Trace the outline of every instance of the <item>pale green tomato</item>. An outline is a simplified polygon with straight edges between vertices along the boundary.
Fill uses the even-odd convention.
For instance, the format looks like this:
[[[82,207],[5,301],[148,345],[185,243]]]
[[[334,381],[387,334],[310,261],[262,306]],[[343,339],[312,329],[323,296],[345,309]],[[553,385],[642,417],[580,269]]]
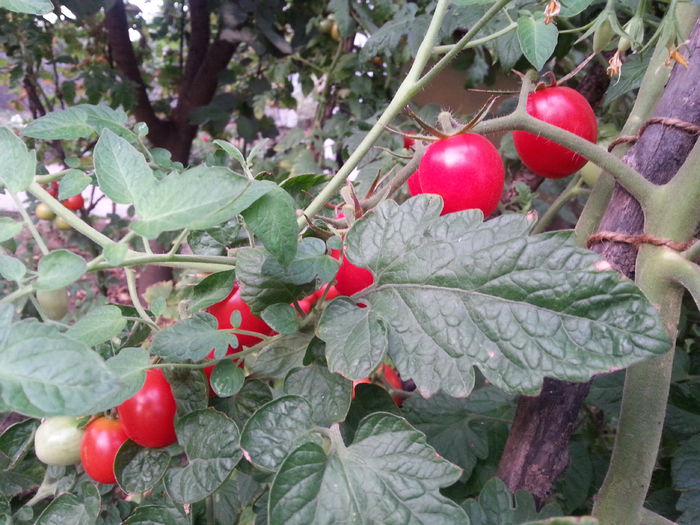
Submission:
[[[595,164],[589,161],[582,167],[580,171],[582,179],[587,186],[593,187],[599,176],[601,172],[601,168]]]
[[[80,462],[80,447],[84,431],[77,427],[81,418],[71,417],[51,417],[41,423],[36,432],[34,439],[35,453],[38,459],[48,465],[65,466]]]
[[[56,290],[38,290],[36,293],[37,299],[43,313],[51,320],[59,320],[63,318],[68,311],[69,305],[68,295],[65,288],[61,288]]]

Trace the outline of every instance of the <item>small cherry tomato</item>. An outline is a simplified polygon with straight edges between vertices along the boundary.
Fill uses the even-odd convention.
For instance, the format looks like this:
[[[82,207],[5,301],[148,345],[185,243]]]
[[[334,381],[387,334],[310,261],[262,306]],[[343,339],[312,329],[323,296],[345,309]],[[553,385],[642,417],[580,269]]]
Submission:
[[[67,208],[74,211],[77,210],[82,209],[84,205],[84,199],[81,194],[77,194],[67,199],[62,201],[62,204]]]
[[[37,300],[41,309],[42,313],[50,319],[56,321],[62,319],[68,311],[69,307],[69,302],[67,290],[64,288],[53,290],[37,290],[36,294]]]
[[[118,407],[119,417],[126,435],[133,441],[142,446],[152,448],[158,448],[170,445],[176,441],[174,422],[176,410],[176,404],[171,387],[160,369],[149,369],[146,373],[145,383],[137,393]]]
[[[573,133],[591,142],[596,142],[598,131],[596,117],[589,103],[579,92],[567,87],[549,87],[533,92],[528,96],[526,109],[529,114],[538,119]],[[574,173],[586,164],[587,160],[566,148],[540,136],[522,131],[513,131],[513,137],[515,148],[524,164],[536,174],[549,178],[562,178]]]
[[[110,484],[117,482],[114,470],[114,461],[119,448],[128,438],[119,420],[105,417],[100,417],[91,422],[86,429],[81,442],[80,453],[80,459],[85,472],[94,480],[101,483]]]
[[[428,146],[421,160],[418,172],[421,191],[440,195],[444,200],[443,214],[469,209],[480,209],[486,218],[496,209],[502,193],[504,184],[504,168],[498,152],[491,142],[482,136],[471,133],[463,133],[437,141]]]
[[[58,229],[66,231],[72,229],[72,226],[63,218],[59,216],[57,216],[54,220],[54,224]]]
[[[37,429],[34,438],[35,454],[39,460],[48,465],[65,466],[77,463],[80,459],[80,452],[84,431],[78,427],[81,418],[69,417],[51,417],[42,422]]]
[[[36,207],[35,211],[35,215],[38,219],[43,220],[50,220],[55,217],[55,213],[44,203],[39,203]]]
[[[413,149],[415,144],[415,139],[409,138],[410,137],[403,136],[403,147],[406,149]]]

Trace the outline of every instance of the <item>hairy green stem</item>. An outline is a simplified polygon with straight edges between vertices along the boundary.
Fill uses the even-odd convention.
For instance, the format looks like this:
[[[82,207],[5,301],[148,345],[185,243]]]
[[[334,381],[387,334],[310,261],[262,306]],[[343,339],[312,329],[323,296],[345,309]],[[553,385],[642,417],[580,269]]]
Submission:
[[[22,218],[43,255],[47,255],[49,251],[45,243],[28,214],[25,208],[20,201],[16,193],[12,192],[8,188],[7,192],[10,196]]]
[[[507,26],[485,37],[472,40],[465,44],[461,49],[468,49],[480,46],[498,38],[516,29],[517,27],[517,22],[511,21]],[[451,45],[436,46],[433,50],[433,54],[442,54],[447,53],[453,49],[456,44],[449,44]]]
[[[136,286],[135,273],[131,268],[124,268],[129,295],[136,310],[142,320],[157,331],[159,328],[155,323],[148,315],[142,305],[139,298],[137,288]]]

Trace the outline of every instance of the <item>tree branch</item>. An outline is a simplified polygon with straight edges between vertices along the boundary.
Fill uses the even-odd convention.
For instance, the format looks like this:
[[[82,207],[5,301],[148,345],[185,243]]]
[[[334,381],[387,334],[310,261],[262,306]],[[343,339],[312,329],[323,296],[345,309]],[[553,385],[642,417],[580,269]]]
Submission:
[[[195,76],[200,68],[204,63],[207,52],[209,48],[210,34],[210,15],[207,5],[207,0],[189,0],[190,28],[190,35],[188,45],[188,52],[185,64],[180,87],[180,97],[191,90]]]

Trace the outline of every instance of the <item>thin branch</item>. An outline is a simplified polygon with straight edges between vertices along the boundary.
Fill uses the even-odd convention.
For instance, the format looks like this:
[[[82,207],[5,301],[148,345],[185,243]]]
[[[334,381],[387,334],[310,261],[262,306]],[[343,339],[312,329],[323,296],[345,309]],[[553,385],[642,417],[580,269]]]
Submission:
[[[131,268],[124,268],[128,291],[133,304],[141,319],[147,324],[159,331],[159,327],[155,323],[148,315],[142,305],[139,298],[136,284],[135,273]]]
[[[36,228],[36,227],[16,194],[8,189],[7,193],[9,194],[33,237],[43,255],[47,255],[49,251],[43,239]]]

